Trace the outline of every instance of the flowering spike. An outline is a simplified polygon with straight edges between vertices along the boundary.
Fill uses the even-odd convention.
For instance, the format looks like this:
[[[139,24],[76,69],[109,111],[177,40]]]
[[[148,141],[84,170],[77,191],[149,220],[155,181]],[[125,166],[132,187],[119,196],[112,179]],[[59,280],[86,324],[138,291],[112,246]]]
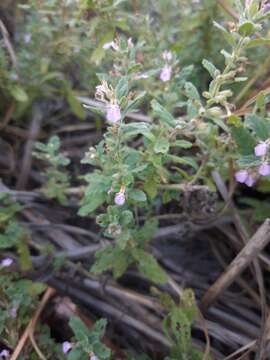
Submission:
[[[255,146],[255,147],[254,151],[256,156],[262,156],[266,155],[269,145],[265,142],[262,142]]]
[[[170,80],[171,79],[172,71],[172,67],[167,64],[163,67],[163,68],[160,74],[160,80],[164,82],[166,82]]]

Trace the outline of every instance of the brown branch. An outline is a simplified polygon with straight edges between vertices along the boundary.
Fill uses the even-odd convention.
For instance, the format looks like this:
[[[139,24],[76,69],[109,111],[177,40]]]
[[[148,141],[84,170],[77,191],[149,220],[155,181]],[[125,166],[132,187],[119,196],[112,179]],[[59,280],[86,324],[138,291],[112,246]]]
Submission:
[[[54,289],[49,287],[44,294],[38,308],[37,309],[34,315],[28,324],[17,345],[11,357],[10,356],[10,360],[16,360],[19,356],[27,340],[34,332],[35,327],[38,320],[50,297],[54,295],[55,291]]]
[[[270,219],[267,219],[261,226],[241,251],[231,263],[227,269],[209,289],[203,297],[201,303],[201,308],[204,313],[212,303],[216,301],[219,296],[224,292],[247,267],[258,255],[261,251],[268,243],[270,240]]]

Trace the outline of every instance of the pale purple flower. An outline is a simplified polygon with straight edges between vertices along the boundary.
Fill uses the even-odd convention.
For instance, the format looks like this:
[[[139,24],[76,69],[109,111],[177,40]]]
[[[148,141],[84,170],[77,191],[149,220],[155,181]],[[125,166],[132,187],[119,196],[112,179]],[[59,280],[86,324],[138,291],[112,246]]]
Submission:
[[[266,13],[270,11],[270,3],[265,3],[267,4],[263,5],[262,9],[264,14],[265,13]]]
[[[31,42],[32,36],[31,34],[27,33],[24,35],[24,40],[25,44],[29,44]]]
[[[166,82],[170,80],[171,79],[172,71],[172,67],[167,64],[166,64],[161,71],[160,76],[160,80],[164,82]]]
[[[17,314],[17,308],[16,307],[12,307],[9,311],[9,313],[12,318],[16,318]]]
[[[10,355],[10,351],[6,349],[5,349],[1,351],[0,354],[0,358],[3,359],[7,359]]]
[[[99,358],[97,356],[93,355],[91,355],[89,359],[90,360],[99,360]]]
[[[8,267],[13,263],[13,259],[9,258],[6,258],[2,260],[0,264],[2,268],[3,267]]]
[[[258,170],[259,174],[262,176],[266,176],[270,175],[270,165],[268,163],[264,162],[260,165],[260,166]]]
[[[109,104],[107,107],[106,117],[107,121],[113,124],[114,124],[118,123],[121,119],[121,113],[120,108],[118,104]]]
[[[66,341],[62,343],[62,349],[63,353],[67,353],[71,350],[72,346],[72,344],[68,341]]]
[[[265,142],[260,142],[259,144],[255,146],[254,151],[256,156],[262,156],[266,155],[267,151],[269,147],[269,145]]]
[[[127,44],[128,42],[128,48],[131,49],[134,47],[133,41],[131,37],[129,38]]]
[[[172,59],[172,52],[170,51],[164,51],[162,54],[163,59],[167,61],[171,61]]]
[[[115,42],[117,41],[112,41],[110,42],[104,43],[103,45],[103,49],[105,49],[106,50],[111,48],[115,50],[116,51],[120,50],[119,49],[119,47],[117,43]]]
[[[235,173],[235,178],[237,182],[241,183],[245,183],[248,178],[249,175],[247,170],[240,170]]]
[[[115,196],[114,201],[116,205],[120,206],[124,205],[125,201],[125,193],[122,191],[118,192]]]
[[[249,174],[245,182],[245,183],[248,187],[252,187],[255,183],[256,181],[252,175],[250,174]]]

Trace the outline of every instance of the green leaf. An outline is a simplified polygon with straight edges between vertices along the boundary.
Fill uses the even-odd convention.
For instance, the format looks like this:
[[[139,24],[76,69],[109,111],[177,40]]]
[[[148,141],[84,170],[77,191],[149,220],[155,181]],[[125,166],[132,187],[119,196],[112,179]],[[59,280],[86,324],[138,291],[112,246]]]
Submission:
[[[152,108],[154,112],[154,115],[157,116],[167,124],[172,127],[175,127],[176,125],[176,121],[172,115],[161,105],[155,100],[152,100],[151,103]]]
[[[108,246],[104,249],[99,250],[96,254],[96,260],[90,271],[96,274],[98,274],[108,270],[112,269],[114,277],[117,278],[123,275],[129,265],[128,258],[127,254],[118,247],[116,246]]]
[[[11,95],[18,101],[21,102],[27,102],[29,99],[27,94],[23,88],[21,86],[17,85],[13,85],[10,90]]]
[[[141,92],[139,95],[132,100],[128,101],[128,103],[123,113],[126,114],[128,112],[134,111],[139,104],[143,98],[145,96],[146,92]]]
[[[160,153],[164,154],[168,152],[170,147],[169,141],[165,138],[160,138],[159,140],[158,138],[154,146],[154,152],[156,153]]]
[[[73,349],[69,352],[67,356],[67,360],[84,360],[88,359],[88,358],[85,353],[81,348],[75,348]]]
[[[189,99],[194,100],[200,101],[200,96],[198,91],[194,85],[190,82],[186,82],[185,85],[185,90],[186,94]]]
[[[216,78],[219,74],[220,76],[220,71],[210,62],[207,60],[205,58],[202,62],[202,64],[204,67],[209,73],[212,77],[212,78]]]
[[[231,128],[231,135],[238,147],[238,149],[241,155],[249,155],[254,153],[254,148],[256,144],[256,142],[254,138],[246,128],[242,127],[235,127]]]
[[[167,276],[163,269],[160,266],[156,260],[151,254],[147,254],[144,250],[140,249],[132,249],[132,254],[135,260],[137,261],[139,270],[142,274],[152,281],[156,283],[166,283],[167,279]]]
[[[269,46],[270,44],[270,39],[262,38],[255,38],[257,39],[253,39],[246,43],[245,48],[250,49],[248,48],[252,48],[258,46],[262,46],[264,45]]]
[[[251,22],[249,21],[245,21],[247,22],[242,23],[239,28],[239,30],[240,34],[241,34],[245,36],[249,36],[254,34],[256,30],[256,29],[255,25]]]
[[[78,118],[82,120],[85,119],[86,115],[86,113],[80,102],[72,91],[70,90],[67,95],[67,100],[71,109],[71,110]]]
[[[88,337],[89,331],[87,327],[82,321],[81,319],[76,316],[72,316],[69,321],[69,325],[73,331],[74,334],[77,341],[85,343],[89,342],[88,341]]]
[[[236,42],[234,37],[233,34],[228,31],[222,26],[218,23],[214,21],[213,23],[215,27],[221,31],[223,36],[230,46],[234,46]]]
[[[171,145],[174,146],[186,149],[188,149],[192,147],[194,145],[190,142],[185,140],[177,140]]]
[[[80,208],[78,214],[81,216],[86,216],[94,211],[100,206],[104,203],[105,199],[106,199],[105,194],[101,193],[96,193],[95,196],[89,197],[87,197],[84,199],[82,207]]]
[[[115,89],[117,98],[119,101],[123,96],[127,96],[129,88],[128,85],[128,77],[126,76],[122,76],[124,77],[121,77]]]
[[[136,202],[143,202],[147,201],[147,199],[146,195],[143,191],[138,189],[135,189],[128,192],[128,199],[132,200]]]
[[[270,122],[265,119],[255,114],[250,114],[246,116],[245,120],[245,124],[253,130],[258,138],[261,140],[267,140],[269,136],[270,126]]]
[[[198,169],[198,165],[194,159],[190,157],[181,157],[174,155],[169,154],[165,156],[167,161],[171,161],[175,163],[176,163],[193,167],[196,171]]]

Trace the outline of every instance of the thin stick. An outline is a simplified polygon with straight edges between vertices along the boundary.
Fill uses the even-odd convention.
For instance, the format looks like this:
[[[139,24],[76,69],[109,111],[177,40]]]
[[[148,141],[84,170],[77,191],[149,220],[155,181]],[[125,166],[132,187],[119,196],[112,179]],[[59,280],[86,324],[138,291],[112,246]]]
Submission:
[[[270,219],[267,219],[260,227],[249,241],[228,267],[227,269],[209,289],[203,297],[201,303],[201,308],[204,313],[211,304],[217,300],[217,299],[235,280],[244,270],[258,255],[261,251],[268,243],[270,240]]]
[[[40,316],[50,297],[54,295],[55,291],[54,289],[49,287],[44,294],[40,303],[34,315],[28,324],[17,345],[10,359],[11,360],[16,360],[19,356],[28,338],[31,334],[33,334],[36,324]]]

